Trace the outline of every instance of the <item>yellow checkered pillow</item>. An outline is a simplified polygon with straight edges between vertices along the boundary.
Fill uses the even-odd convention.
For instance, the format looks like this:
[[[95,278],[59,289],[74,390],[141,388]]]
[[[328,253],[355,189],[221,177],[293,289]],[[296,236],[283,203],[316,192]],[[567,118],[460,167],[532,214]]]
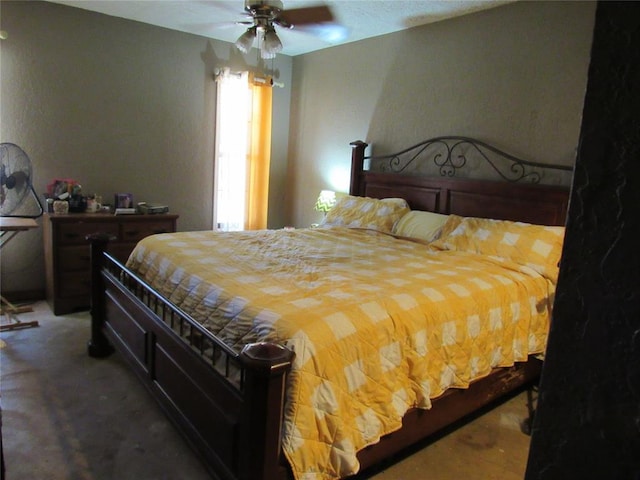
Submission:
[[[465,217],[457,216],[459,215],[450,214],[445,222],[442,227],[437,238],[441,239],[446,237],[457,228],[460,223]]]
[[[456,225],[453,229],[448,229],[447,234],[432,244],[437,249],[448,250],[465,251],[502,258],[532,269],[555,283],[558,273],[558,264],[561,254],[565,227],[546,226],[517,222],[467,217],[459,217],[451,220],[450,226]]]
[[[322,226],[341,226],[355,228],[362,228],[371,229],[387,233],[391,233],[396,222],[410,210],[407,202],[403,199],[397,198],[377,199],[366,197],[359,197],[348,195],[339,197],[335,205],[327,214],[320,224]]]

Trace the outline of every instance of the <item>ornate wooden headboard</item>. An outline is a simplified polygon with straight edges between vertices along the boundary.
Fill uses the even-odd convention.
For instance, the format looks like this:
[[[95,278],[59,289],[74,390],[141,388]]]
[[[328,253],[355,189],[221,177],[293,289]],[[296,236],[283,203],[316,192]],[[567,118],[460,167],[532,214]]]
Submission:
[[[381,156],[365,156],[366,143],[361,141],[352,142],[352,162],[350,194],[375,198],[399,197],[406,199],[412,209],[467,216],[521,221],[530,223],[550,225],[564,225],[569,202],[569,187],[541,185],[539,181],[545,170],[572,172],[572,166],[550,165],[522,160],[480,141],[465,137],[437,137],[419,143],[397,153]],[[466,166],[472,156],[479,159],[500,177],[502,181],[455,178],[455,174]],[[421,174],[420,166],[428,161],[439,171],[440,176]]]

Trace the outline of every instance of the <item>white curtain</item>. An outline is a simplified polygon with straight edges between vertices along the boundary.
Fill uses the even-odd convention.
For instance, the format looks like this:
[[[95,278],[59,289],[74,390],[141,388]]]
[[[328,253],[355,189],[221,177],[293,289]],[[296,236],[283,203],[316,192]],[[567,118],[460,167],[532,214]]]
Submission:
[[[247,72],[236,74],[227,72],[220,73],[217,80],[216,137],[213,224],[215,229],[225,231],[236,231],[244,229],[246,212],[247,184],[249,145],[251,122],[251,93],[248,83],[248,76]]]

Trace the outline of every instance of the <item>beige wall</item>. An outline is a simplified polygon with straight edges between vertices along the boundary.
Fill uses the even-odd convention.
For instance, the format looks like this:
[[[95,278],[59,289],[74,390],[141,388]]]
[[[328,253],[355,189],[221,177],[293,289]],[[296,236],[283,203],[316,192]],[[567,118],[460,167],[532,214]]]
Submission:
[[[106,201],[116,192],[132,192],[136,201],[163,202],[180,215],[179,230],[211,229],[215,95],[214,68],[221,67],[252,68],[231,44],[51,3],[4,1],[0,4],[2,28],[10,37],[0,42],[0,62],[1,74],[0,141],[19,144],[32,159],[36,192],[43,193],[49,180],[58,177],[78,179],[86,193],[100,192]],[[274,129],[269,226],[276,227],[285,225],[283,202],[286,181],[292,59],[282,55],[273,64],[285,89],[274,88]],[[2,252],[2,291],[44,290],[44,274],[41,229],[18,236]],[[257,56],[248,55],[255,62]]]
[[[385,153],[432,136],[451,134],[475,136],[528,159],[573,164],[577,143],[596,4],[589,2],[518,2],[484,12],[296,57],[278,57],[274,66],[287,88],[274,90],[274,134],[269,227],[286,225],[306,226],[320,219],[312,207],[321,188],[348,190],[350,142],[359,138],[373,143],[373,153]],[[211,180],[213,168],[213,124],[215,88],[211,73],[216,66],[243,66],[244,60],[229,44],[46,2],[1,2],[2,28],[9,32],[9,39],[0,42],[0,140],[20,144],[32,158],[37,192],[43,192],[48,181],[55,177],[76,177],[88,192],[99,192],[106,198],[119,191],[131,191],[137,200],[166,202],[180,215],[179,230],[209,229],[211,225]],[[44,286],[41,231],[26,233],[2,252],[2,291],[39,290]]]
[[[479,138],[529,160],[573,165],[578,140],[595,12],[595,2],[517,2],[486,11],[401,32],[294,57],[290,151],[290,187],[288,191],[292,224],[305,227],[321,218],[313,209],[316,195],[323,187],[347,192],[350,170],[350,142],[358,139],[371,142],[373,154],[389,153],[427,138],[442,135],[461,135]],[[564,175],[547,183],[569,183],[571,179]]]

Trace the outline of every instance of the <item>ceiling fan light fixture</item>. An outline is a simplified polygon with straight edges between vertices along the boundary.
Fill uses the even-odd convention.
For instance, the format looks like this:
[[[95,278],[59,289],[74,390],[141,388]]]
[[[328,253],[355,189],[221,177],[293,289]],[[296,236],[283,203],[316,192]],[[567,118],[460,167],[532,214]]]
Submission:
[[[252,26],[245,31],[235,42],[236,47],[243,53],[248,53],[251,48],[255,38],[257,34],[257,26]]]
[[[265,29],[261,51],[261,57],[265,59],[274,58],[278,52],[282,50],[283,46],[276,32],[274,27],[271,25]]]

